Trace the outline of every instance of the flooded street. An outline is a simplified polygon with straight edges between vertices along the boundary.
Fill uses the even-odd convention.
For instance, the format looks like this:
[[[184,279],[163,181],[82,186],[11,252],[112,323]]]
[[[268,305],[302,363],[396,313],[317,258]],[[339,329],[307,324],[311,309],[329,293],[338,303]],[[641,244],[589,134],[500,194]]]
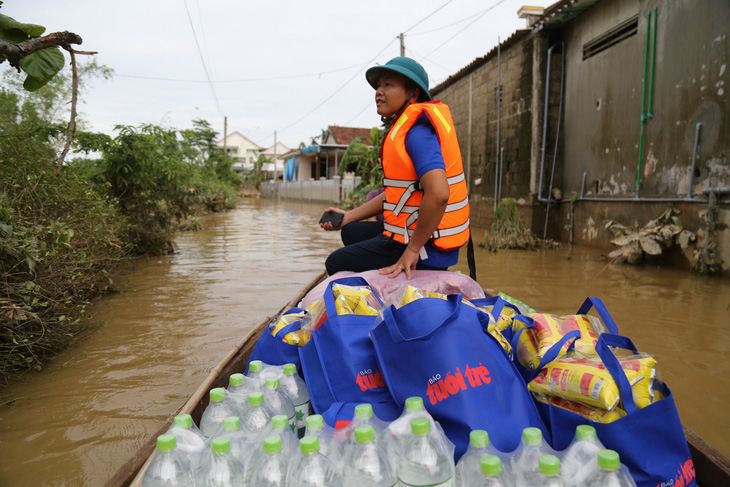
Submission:
[[[102,485],[189,396],[227,352],[256,325],[274,313],[324,268],[324,258],[340,244],[338,233],[322,232],[316,223],[325,205],[288,201],[244,200],[234,212],[203,217],[203,231],[182,233],[177,239],[177,255],[136,260],[125,265],[114,282],[129,286],[125,292],[100,298],[87,309],[96,325],[74,347],[55,358],[42,373],[26,373],[22,380],[0,391],[0,402],[16,400],[0,409],[0,486],[49,485]],[[482,286],[514,296],[542,312],[573,314],[587,296],[601,296],[622,333],[630,337],[641,351],[656,355],[661,376],[671,387],[683,422],[724,454],[730,457],[730,420],[726,412],[730,389],[730,281],[700,278],[688,272],[652,267],[607,266],[601,251],[564,247],[557,250],[530,252],[477,250],[478,280]],[[456,269],[467,273],[465,251]],[[475,243],[483,240],[483,231],[475,229]]]

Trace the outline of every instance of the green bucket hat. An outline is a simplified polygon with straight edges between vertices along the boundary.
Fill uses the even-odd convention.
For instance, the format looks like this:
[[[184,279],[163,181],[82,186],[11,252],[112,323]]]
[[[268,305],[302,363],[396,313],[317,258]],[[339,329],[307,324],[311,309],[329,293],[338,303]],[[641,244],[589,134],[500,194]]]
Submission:
[[[392,59],[384,65],[372,67],[366,71],[366,78],[369,84],[375,89],[377,89],[377,83],[382,71],[387,70],[401,74],[412,81],[420,88],[421,92],[419,100],[432,100],[431,96],[429,92],[429,81],[428,76],[424,68],[417,62],[410,58],[401,56]]]

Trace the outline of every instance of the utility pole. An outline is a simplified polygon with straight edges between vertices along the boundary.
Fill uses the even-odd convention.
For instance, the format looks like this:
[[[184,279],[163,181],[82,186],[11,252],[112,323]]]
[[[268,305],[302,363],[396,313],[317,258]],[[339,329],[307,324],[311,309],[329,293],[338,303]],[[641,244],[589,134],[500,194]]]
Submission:
[[[405,56],[405,50],[404,37],[404,33],[400,33],[399,37],[400,41],[400,56]]]
[[[277,198],[278,196],[278,182],[277,161],[277,133],[275,129],[274,136],[274,153],[273,157],[274,167],[274,180],[275,188],[277,188]]]
[[[227,118],[228,117],[224,116],[224,133],[223,144],[224,154],[227,155]]]

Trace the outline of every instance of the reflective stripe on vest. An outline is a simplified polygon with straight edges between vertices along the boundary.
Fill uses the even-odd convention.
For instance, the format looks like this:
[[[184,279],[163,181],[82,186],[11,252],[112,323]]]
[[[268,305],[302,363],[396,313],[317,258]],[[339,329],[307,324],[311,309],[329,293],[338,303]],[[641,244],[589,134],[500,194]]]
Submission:
[[[437,230],[431,236],[433,246],[444,251],[457,249],[469,240],[469,215],[468,194],[461,156],[450,112],[447,106],[437,101],[409,105],[393,126],[383,141],[382,151],[385,194],[383,206],[385,219],[385,235],[391,235],[397,241],[408,244],[417,225],[419,209],[423,195],[423,189],[406,148],[406,136],[422,114],[426,114],[437,135],[444,160],[449,192],[449,198],[444,215]]]

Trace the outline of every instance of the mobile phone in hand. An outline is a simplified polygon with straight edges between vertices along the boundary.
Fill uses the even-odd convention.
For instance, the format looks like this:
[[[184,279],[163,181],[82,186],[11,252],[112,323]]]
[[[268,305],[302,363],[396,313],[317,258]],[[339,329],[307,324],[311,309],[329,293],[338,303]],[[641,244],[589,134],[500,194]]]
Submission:
[[[344,214],[340,212],[331,211],[329,212],[324,212],[319,222],[321,224],[329,222],[331,223],[333,228],[338,228],[342,221]]]

